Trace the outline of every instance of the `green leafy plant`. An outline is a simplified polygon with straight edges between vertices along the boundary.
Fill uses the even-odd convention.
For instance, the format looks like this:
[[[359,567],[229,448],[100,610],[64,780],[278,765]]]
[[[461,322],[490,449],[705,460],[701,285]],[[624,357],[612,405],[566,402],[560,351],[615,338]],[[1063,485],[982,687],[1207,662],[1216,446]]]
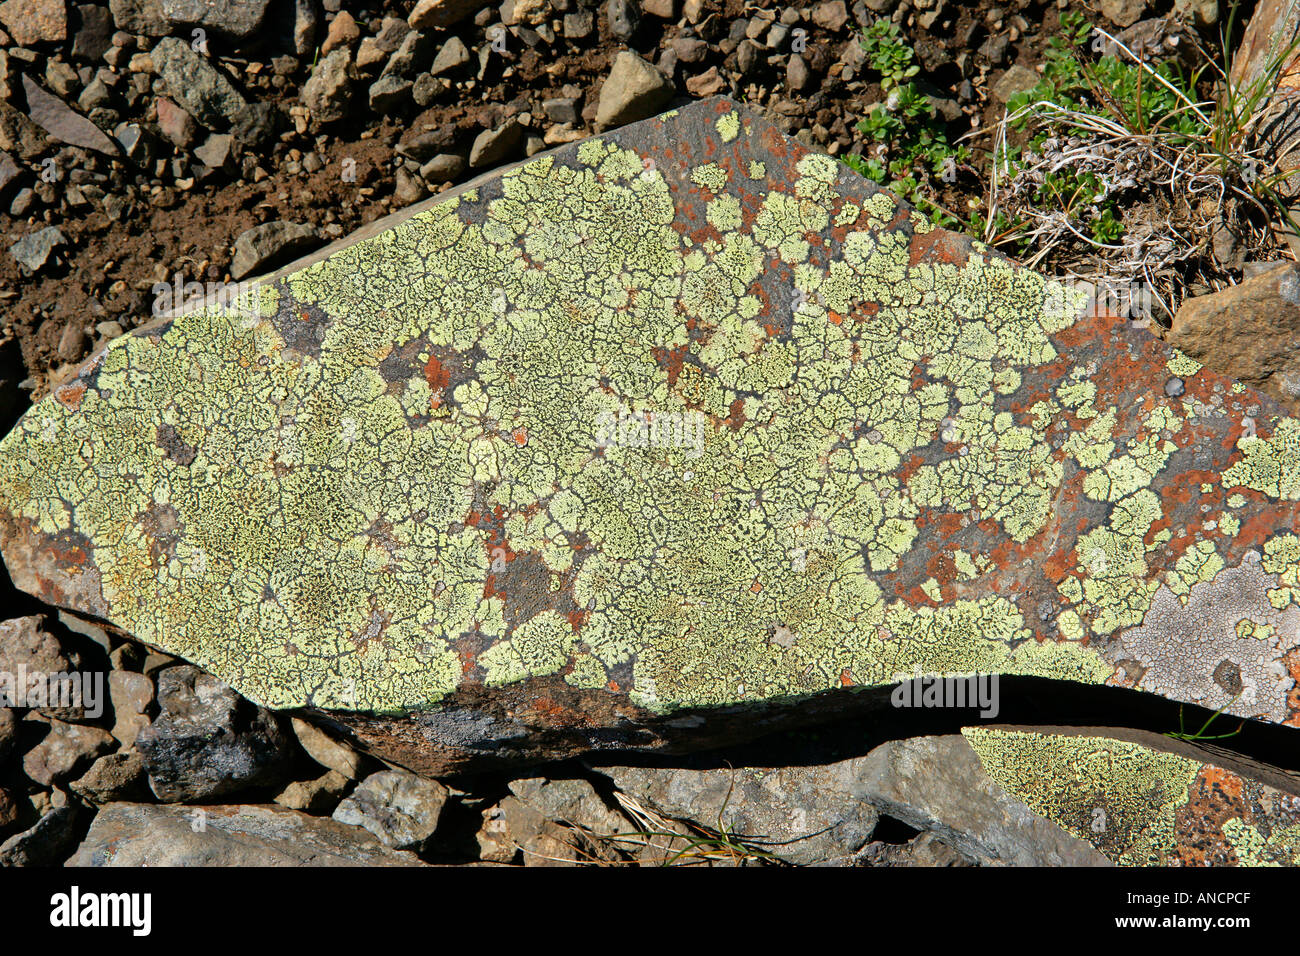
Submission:
[[[936,201],[935,176],[954,181],[959,168],[970,161],[969,148],[950,143],[945,124],[931,101],[912,80],[921,71],[914,52],[902,36],[897,24],[879,19],[866,30],[861,41],[869,68],[879,75],[881,89],[887,96],[858,123],[857,130],[876,146],[876,157],[848,154],[841,159],[858,173],[880,184],[886,184],[898,197],[927,212],[935,224],[960,228],[962,223]]]

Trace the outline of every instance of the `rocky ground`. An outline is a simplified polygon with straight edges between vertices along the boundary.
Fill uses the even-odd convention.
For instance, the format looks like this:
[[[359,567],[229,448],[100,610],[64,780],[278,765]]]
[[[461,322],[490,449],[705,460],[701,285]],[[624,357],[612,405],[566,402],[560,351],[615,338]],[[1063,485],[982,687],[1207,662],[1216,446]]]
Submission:
[[[795,734],[736,750],[653,765],[554,764],[513,775],[489,775],[433,781],[358,754],[309,723],[260,709],[208,674],[73,619],[33,615],[0,623],[0,670],[107,672],[104,707],[0,709],[0,865],[331,865],[512,864],[521,865],[1107,865],[1097,850],[1033,813],[987,778],[971,746],[959,735],[884,741],[861,756],[862,727]]]
[[[1067,1],[961,5],[945,0],[837,0],[789,5],[765,0],[509,0],[497,8],[436,0],[341,7],[339,0],[182,5],[156,0],[115,0],[107,5],[46,0],[0,1],[0,282],[3,307],[0,424],[5,430],[30,402],[66,379],[91,350],[175,302],[158,290],[253,277],[380,217],[510,161],[653,114],[676,99],[725,93],[775,118],[782,128],[836,156],[868,151],[857,123],[881,97],[880,77],[866,69],[860,32],[881,17],[900,24],[916,52],[934,105],[954,138],[998,121],[1008,98],[1032,79]],[[264,863],[721,865],[846,864],[862,865],[1105,864],[1093,848],[1037,816],[989,780],[960,735],[880,742],[864,751],[831,732],[794,741],[819,759],[785,766],[767,745],[665,766],[554,765],[511,776],[430,781],[355,753],[310,723],[259,709],[210,675],[17,595],[5,582],[0,669],[106,673],[104,713],[68,708],[0,709],[0,864]],[[1112,27],[1175,12],[1170,4],[1104,1],[1094,17]],[[944,195],[955,206],[983,195],[979,158]],[[1176,6],[1204,29],[1219,18],[1213,1]]]
[[[427,14],[398,3],[340,7],[339,0],[208,5],[200,22],[170,17],[162,0],[121,0],[105,6],[52,0],[9,0],[0,7],[0,225],[9,253],[0,256],[3,338],[18,344],[7,371],[37,396],[64,377],[99,343],[150,319],[157,283],[234,281],[274,265],[289,247],[300,252],[497,165],[647,115],[671,98],[728,94],[775,117],[785,129],[837,156],[866,149],[856,124],[880,96],[880,77],[865,69],[861,28],[883,17],[901,24],[915,49],[936,104],[956,136],[996,120],[1003,110],[996,90],[1034,66],[1066,3],[963,4],[882,0],[781,5],[774,2],[524,0],[495,7],[468,5],[452,24],[435,6]],[[615,68],[624,50],[640,58]]]

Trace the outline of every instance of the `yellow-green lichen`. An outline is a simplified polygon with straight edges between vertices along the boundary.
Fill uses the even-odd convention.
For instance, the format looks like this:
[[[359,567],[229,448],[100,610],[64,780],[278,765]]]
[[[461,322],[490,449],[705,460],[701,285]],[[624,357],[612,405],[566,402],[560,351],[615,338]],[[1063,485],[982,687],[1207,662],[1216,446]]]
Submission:
[[[1089,841],[1114,862],[1124,865],[1166,864],[1176,848],[1176,810],[1187,802],[1188,791],[1201,765],[1183,757],[1157,752],[1133,743],[1106,738],[1073,737],[972,727],[961,730],[979,757],[986,773],[1010,794],[1076,836]]]

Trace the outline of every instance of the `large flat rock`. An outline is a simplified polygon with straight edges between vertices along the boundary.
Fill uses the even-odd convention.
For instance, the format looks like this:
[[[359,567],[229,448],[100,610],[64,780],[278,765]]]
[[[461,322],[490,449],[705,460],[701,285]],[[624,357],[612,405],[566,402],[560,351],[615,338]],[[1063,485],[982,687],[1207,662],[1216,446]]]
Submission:
[[[722,98],[531,159],[308,265],[259,284],[241,307],[197,309],[112,342],[0,443],[0,546],[16,584],[53,604],[105,618],[144,641],[201,665],[266,707],[309,707],[387,758],[427,773],[604,748],[703,746],[872,705],[898,674],[981,671],[1120,685],[1272,722],[1295,722],[1300,580],[1300,421],[1117,318],[1089,314],[1082,296],[930,223],[872,184]]]

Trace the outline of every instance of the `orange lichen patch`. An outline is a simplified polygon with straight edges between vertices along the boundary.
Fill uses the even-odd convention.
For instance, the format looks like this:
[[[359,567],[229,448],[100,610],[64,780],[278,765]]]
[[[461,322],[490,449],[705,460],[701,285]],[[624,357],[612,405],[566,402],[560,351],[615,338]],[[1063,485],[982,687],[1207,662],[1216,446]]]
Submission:
[[[450,382],[450,373],[436,355],[431,355],[425,365],[424,376],[431,389],[439,390],[446,389]]]
[[[751,585],[749,589],[751,592],[756,594],[761,592],[763,589],[763,585],[756,578]]]
[[[68,409],[76,411],[79,407],[87,388],[84,382],[76,381],[57,388],[54,394],[57,400]]]
[[[744,399],[738,398],[731,403],[728,416],[725,420],[725,424],[734,431],[738,431],[745,422],[746,418],[744,410]]]
[[[668,386],[675,385],[683,366],[684,360],[689,351],[688,345],[671,348],[656,347],[652,349],[652,354],[655,360],[666,371]]]
[[[512,434],[512,438],[516,445],[520,447],[525,447],[528,443],[528,438],[526,429],[522,428],[517,428]]]
[[[856,322],[865,322],[875,317],[880,311],[880,304],[873,302],[862,302],[860,303],[855,303],[852,316]]]
[[[851,672],[847,667],[841,671],[839,678],[839,684],[843,687],[853,686],[856,682]]]
[[[828,310],[828,318],[831,323],[835,325],[840,325],[843,321],[843,316],[833,311]]]

